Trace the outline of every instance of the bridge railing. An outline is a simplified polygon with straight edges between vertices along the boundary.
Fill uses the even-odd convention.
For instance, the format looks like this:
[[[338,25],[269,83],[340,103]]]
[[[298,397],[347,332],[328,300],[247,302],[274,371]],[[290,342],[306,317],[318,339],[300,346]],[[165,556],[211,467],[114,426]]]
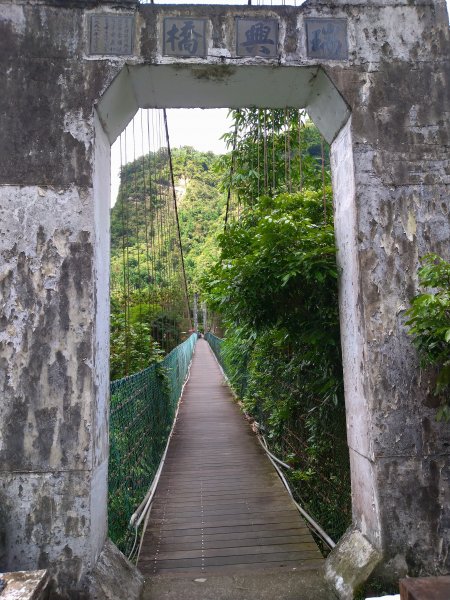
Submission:
[[[266,436],[269,449],[284,461],[290,461],[294,467],[289,466],[285,473],[294,496],[313,518],[320,523],[332,539],[338,540],[351,523],[350,484],[350,474],[347,443],[345,433],[345,415],[335,411],[327,418],[321,420],[321,430],[315,434],[317,439],[312,444],[311,433],[307,427],[308,407],[302,411],[300,407],[296,417],[286,421],[282,430],[274,431],[264,405],[264,401],[260,398],[255,402],[253,398],[251,403],[253,407],[251,416],[257,421],[261,436]],[[245,403],[249,400],[248,381],[248,372],[237,373],[224,345],[224,340],[208,332],[205,337],[229,381],[235,394]],[[320,444],[327,444],[333,447],[333,453],[325,456],[320,455],[319,461],[317,455],[321,448]],[[287,382],[279,381],[280,389],[285,386]],[[328,553],[328,547],[321,545],[324,553]],[[302,398],[298,398],[299,406]]]
[[[204,334],[204,337],[209,344],[223,370],[225,371],[225,366],[222,355],[221,351],[221,347],[224,340],[220,338],[209,332]]]
[[[109,536],[128,557],[135,543],[135,531],[129,527],[130,518],[147,493],[159,466],[173,422],[184,382],[187,376],[197,336],[193,334],[184,342],[172,350],[161,362],[128,377],[111,382],[110,393],[110,448],[108,489],[109,497],[108,510]]]

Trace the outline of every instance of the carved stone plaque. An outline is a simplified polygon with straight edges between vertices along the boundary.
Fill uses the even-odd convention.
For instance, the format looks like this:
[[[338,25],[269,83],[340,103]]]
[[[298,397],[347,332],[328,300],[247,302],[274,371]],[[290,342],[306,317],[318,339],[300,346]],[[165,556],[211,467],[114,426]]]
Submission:
[[[131,55],[133,51],[134,31],[134,16],[130,15],[104,14],[91,15],[90,22],[89,54],[94,55]]]
[[[236,21],[236,54],[239,56],[258,56],[270,58],[277,57],[278,37],[278,21],[271,19],[254,19],[238,18]]]
[[[163,23],[163,54],[167,56],[192,57],[205,57],[207,54],[206,31],[206,19],[184,17],[165,17]]]
[[[347,20],[336,18],[307,18],[305,20],[307,39],[307,57],[312,58],[334,60],[348,60],[347,27]]]

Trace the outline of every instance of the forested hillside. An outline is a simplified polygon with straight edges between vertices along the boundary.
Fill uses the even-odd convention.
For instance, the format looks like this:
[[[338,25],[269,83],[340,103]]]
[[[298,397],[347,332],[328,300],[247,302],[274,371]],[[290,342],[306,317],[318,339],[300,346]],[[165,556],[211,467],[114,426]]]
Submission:
[[[111,378],[115,379],[143,369],[176,346],[186,334],[189,325],[181,263],[181,257],[172,194],[169,156],[166,147],[122,166],[118,199],[111,212]],[[199,152],[189,146],[172,150],[173,175],[177,194],[179,220],[186,272],[190,296],[198,289],[198,283],[208,265],[218,257],[217,232],[222,228],[226,199],[219,189],[220,176],[215,167],[218,158],[212,153]]]
[[[177,187],[178,206],[185,264],[191,293],[199,291],[199,282],[212,262],[218,258],[219,250],[217,235],[223,231],[223,222],[226,200],[226,194],[220,191],[221,174],[218,168],[218,157],[210,152],[206,153],[200,152],[190,147],[185,147],[173,150],[173,160],[175,179]],[[185,193],[181,193],[183,185]]]

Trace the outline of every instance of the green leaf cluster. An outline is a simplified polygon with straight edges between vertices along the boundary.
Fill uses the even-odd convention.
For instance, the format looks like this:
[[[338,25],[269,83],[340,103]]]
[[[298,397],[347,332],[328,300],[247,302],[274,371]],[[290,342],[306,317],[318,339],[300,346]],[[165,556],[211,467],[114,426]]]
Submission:
[[[408,319],[406,323],[413,338],[422,360],[422,365],[435,367],[437,371],[435,394],[441,397],[441,405],[436,419],[450,421],[450,294],[450,263],[435,254],[428,254],[422,260],[422,265],[419,271],[419,282],[424,291],[414,297],[411,302],[411,307],[406,313]]]
[[[326,225],[319,222],[323,219],[321,191],[307,190],[301,194],[282,194],[273,198],[265,196],[238,221],[232,222],[219,239],[221,250],[220,260],[213,266],[203,286],[210,306],[222,314],[234,326],[245,326],[258,333],[265,327],[275,325],[287,328],[290,333],[302,329],[303,335],[324,335],[324,325],[335,330],[337,321],[336,288],[337,271],[336,264],[333,226],[329,215]],[[320,318],[320,332],[315,323]],[[331,197],[331,191],[328,187],[327,194]],[[333,286],[327,285],[331,279]]]
[[[230,186],[236,196],[246,205],[251,205],[263,194],[274,195],[306,188],[316,189],[322,178],[321,168],[322,150],[324,154],[325,182],[328,186],[331,180],[329,169],[329,148],[323,141],[318,130],[306,117],[304,112],[292,109],[280,110],[246,109],[229,111],[234,123],[231,130],[223,136],[230,151],[218,160],[217,168],[222,172],[221,183],[223,191],[228,191]]]

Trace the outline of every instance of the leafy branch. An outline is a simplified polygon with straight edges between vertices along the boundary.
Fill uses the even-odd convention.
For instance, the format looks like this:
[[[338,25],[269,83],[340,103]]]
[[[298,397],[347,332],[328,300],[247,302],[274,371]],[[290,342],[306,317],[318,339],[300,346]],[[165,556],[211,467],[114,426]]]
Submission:
[[[413,298],[411,302],[411,306],[405,314],[410,318],[406,323],[409,328],[409,333],[414,337],[413,341],[420,354],[422,365],[436,367],[438,373],[434,393],[441,398],[441,405],[437,414],[437,420],[450,421],[450,400],[449,396],[450,386],[450,263],[435,254],[429,254],[422,258],[422,266],[419,270],[419,284],[425,290]]]

